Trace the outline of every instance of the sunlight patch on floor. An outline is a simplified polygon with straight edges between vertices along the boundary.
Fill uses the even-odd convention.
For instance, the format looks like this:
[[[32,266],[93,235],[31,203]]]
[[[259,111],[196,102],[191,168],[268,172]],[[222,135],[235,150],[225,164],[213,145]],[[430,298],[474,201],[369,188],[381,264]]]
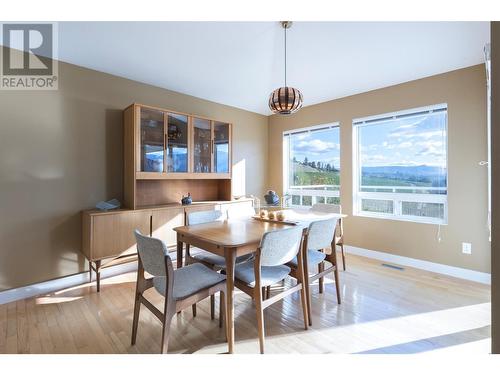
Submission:
[[[491,321],[490,313],[491,303],[482,303],[473,305],[454,308],[373,321],[329,328],[314,328],[307,330],[298,330],[292,334],[271,336],[266,336],[266,353],[299,353],[318,352],[318,345],[322,346],[323,352],[340,353],[356,353],[405,344],[437,337],[485,327],[490,325]],[[489,353],[488,339],[465,343],[457,342],[442,350],[457,351],[468,348],[478,353]],[[238,341],[238,334],[236,331],[236,352],[258,352],[258,338],[251,340]],[[227,350],[225,344],[204,347],[198,353],[219,353]]]

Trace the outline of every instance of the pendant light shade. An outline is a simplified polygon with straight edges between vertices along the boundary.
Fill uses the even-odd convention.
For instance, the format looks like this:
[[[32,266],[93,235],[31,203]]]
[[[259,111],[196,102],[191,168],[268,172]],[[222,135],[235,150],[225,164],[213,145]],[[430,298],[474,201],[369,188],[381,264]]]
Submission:
[[[293,113],[299,110],[302,106],[303,102],[303,98],[302,94],[298,89],[290,87],[280,87],[272,92],[269,98],[269,107],[273,113],[284,115],[288,115]]]
[[[284,76],[285,80],[285,85],[273,91],[269,98],[269,107],[274,114],[288,115],[298,111],[302,107],[303,101],[302,93],[298,89],[287,86],[287,54],[286,31],[293,23],[289,21],[284,21],[280,23],[284,30],[285,60],[284,68],[285,68]]]

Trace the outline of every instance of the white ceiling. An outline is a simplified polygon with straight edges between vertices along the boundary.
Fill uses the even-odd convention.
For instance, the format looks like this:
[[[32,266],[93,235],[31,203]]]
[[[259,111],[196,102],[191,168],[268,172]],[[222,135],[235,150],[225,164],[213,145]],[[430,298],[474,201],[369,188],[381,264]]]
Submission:
[[[269,114],[267,103],[270,92],[283,84],[284,72],[283,30],[277,22],[60,22],[59,26],[59,56],[60,60],[220,103],[264,114]],[[483,63],[483,47],[490,39],[488,22],[403,22],[399,23],[379,22],[295,22],[288,32],[288,84],[301,90],[304,97],[304,106],[396,84],[476,64]]]

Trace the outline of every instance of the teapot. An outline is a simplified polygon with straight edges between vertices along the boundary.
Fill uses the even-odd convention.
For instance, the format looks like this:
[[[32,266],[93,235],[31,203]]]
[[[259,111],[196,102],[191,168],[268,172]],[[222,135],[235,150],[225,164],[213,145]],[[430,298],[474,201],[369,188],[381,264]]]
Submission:
[[[279,197],[276,193],[275,191],[270,190],[267,192],[269,193],[264,196],[265,200],[268,205],[278,205],[279,203]]]
[[[183,196],[181,200],[182,205],[188,205],[192,203],[192,198],[190,194],[189,192],[187,196]]]

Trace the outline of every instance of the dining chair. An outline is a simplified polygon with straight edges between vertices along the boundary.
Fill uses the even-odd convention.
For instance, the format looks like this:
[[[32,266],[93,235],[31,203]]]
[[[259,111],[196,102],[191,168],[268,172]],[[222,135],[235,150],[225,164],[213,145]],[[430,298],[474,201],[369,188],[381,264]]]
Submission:
[[[263,312],[265,308],[277,302],[290,294],[300,290],[300,295],[301,299],[304,323],[304,328],[308,330],[308,318],[307,305],[302,266],[302,256],[301,245],[303,229],[299,227],[294,227],[264,233],[254,258],[246,262],[236,265],[235,272],[235,286],[250,296],[254,298],[255,302],[260,349],[260,353],[264,354],[264,343],[265,331],[264,316]],[[275,284],[287,278],[291,270],[286,264],[295,257],[299,258],[298,267],[296,272],[297,284],[265,300],[263,298],[262,288]]]
[[[131,345],[135,345],[141,304],[148,308],[161,322],[163,326],[161,344],[161,353],[167,353],[171,322],[173,315],[196,303],[220,291],[222,302],[226,291],[226,276],[216,272],[201,264],[194,264],[174,270],[171,259],[167,252],[167,248],[164,242],[158,239],[142,235],[139,231],[135,230],[135,234],[139,256],[133,320]],[[163,312],[158,309],[154,304],[144,297],[143,293],[152,287],[165,298]],[[145,278],[145,272],[153,276],[150,278]]]
[[[311,211],[315,212],[313,211],[324,213],[328,213],[341,214],[342,210],[341,205],[320,203],[316,203],[311,207]],[[342,218],[339,218],[338,223],[338,229],[335,240],[335,245],[340,247],[341,251],[343,267],[344,272],[346,270],[346,266],[344,248],[344,240],[343,223]]]
[[[319,293],[323,293],[323,277],[333,271],[334,277],[338,304],[341,304],[340,286],[336,253],[334,244],[336,236],[337,224],[338,218],[324,220],[311,222],[305,235],[303,241],[303,263],[302,265],[303,271],[300,270],[301,262],[298,257],[293,258],[288,264],[291,268],[291,276],[298,279],[304,275],[305,282],[307,283],[306,292],[308,308],[308,317],[309,325],[312,325],[311,295],[310,290],[310,284],[315,280],[319,279]],[[312,274],[309,271],[314,269],[318,265],[318,273]],[[329,262],[332,265],[325,270],[325,261]],[[326,253],[325,249],[331,247],[330,253]]]
[[[200,263],[215,271],[225,270],[225,258],[219,255],[198,248],[192,249],[189,244],[186,244],[186,248],[185,261],[186,265]],[[205,211],[199,211],[191,212],[186,215],[186,222],[187,226],[208,223],[225,219],[223,213],[219,210],[209,210]],[[210,305],[211,319],[215,319],[215,298],[213,294],[210,298]],[[236,263],[245,261],[252,257],[252,254],[251,254],[236,258]],[[196,304],[193,304],[192,309],[193,316],[196,316]],[[219,325],[222,326],[222,319],[219,317]]]

